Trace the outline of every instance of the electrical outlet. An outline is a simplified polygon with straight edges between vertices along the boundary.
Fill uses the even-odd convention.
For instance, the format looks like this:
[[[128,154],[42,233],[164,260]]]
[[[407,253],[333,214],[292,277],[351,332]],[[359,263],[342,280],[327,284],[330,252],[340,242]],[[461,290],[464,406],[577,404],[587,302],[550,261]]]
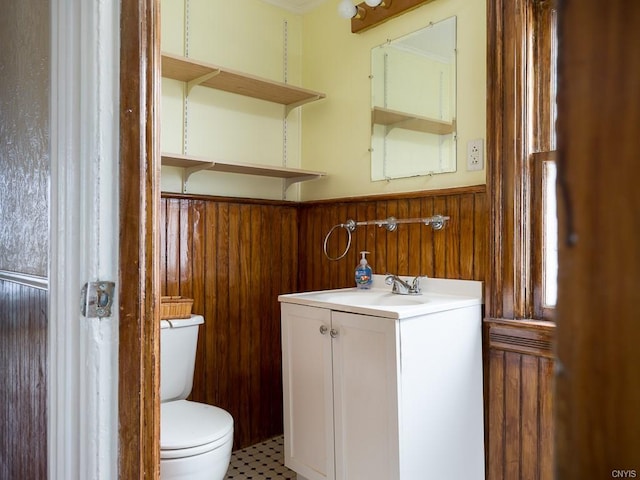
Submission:
[[[473,171],[482,170],[484,167],[484,154],[483,139],[476,139],[474,140],[470,140],[467,144],[467,171]]]

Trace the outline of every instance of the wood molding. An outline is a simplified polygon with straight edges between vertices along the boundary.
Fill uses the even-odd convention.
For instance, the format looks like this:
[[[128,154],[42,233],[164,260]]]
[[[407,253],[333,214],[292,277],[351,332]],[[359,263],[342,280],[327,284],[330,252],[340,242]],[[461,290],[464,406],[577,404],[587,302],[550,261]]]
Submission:
[[[120,309],[118,410],[119,414],[119,479],[159,479],[160,449],[159,342],[159,223],[160,194],[159,181],[160,165],[158,106],[160,102],[160,2],[153,0],[123,0],[121,4],[120,97],[120,208],[119,305]]]
[[[441,196],[447,196],[482,193],[486,193],[487,189],[486,185],[476,185],[474,186],[454,187],[448,188],[407,192],[368,195],[353,197],[347,197],[317,200],[303,201],[298,203],[304,207],[334,204],[344,204],[366,202],[381,202],[397,200],[403,200],[423,198],[433,198]]]
[[[553,349],[555,330],[555,324],[551,322],[522,320],[518,321],[503,321],[491,319],[484,322],[488,325],[488,330],[489,348],[515,352],[530,355],[552,358],[554,357]]]
[[[355,203],[373,201],[383,201],[434,197],[441,196],[486,193],[486,185],[473,185],[475,186],[453,187],[440,189],[393,193],[378,194],[352,197],[341,197],[328,199],[301,201],[273,200],[239,197],[235,197],[193,194],[186,194],[170,192],[162,192],[161,198],[188,199],[232,203],[255,204],[281,206],[294,206],[306,207],[326,204],[347,203]]]
[[[489,253],[493,263],[487,282],[486,308],[488,316],[498,318],[531,318],[532,303],[529,246],[531,240],[530,225],[530,186],[526,177],[521,174],[527,161],[528,116],[527,105],[527,77],[530,73],[527,66],[527,32],[530,27],[529,0],[491,0],[487,4],[487,187],[490,194],[490,230]]]
[[[362,18],[355,17],[351,19],[351,29],[352,33],[360,33],[374,27],[391,19],[434,0],[392,0],[388,7],[381,6],[375,7],[370,7],[363,2],[358,4],[358,8],[366,12]]]

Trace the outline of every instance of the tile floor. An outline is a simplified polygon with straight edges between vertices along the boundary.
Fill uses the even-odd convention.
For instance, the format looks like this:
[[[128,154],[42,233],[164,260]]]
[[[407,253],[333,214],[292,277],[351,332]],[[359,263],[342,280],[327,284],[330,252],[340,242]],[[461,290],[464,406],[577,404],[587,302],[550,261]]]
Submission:
[[[225,480],[269,480],[296,479],[296,473],[284,467],[284,441],[282,435],[274,438],[232,453],[230,465]]]

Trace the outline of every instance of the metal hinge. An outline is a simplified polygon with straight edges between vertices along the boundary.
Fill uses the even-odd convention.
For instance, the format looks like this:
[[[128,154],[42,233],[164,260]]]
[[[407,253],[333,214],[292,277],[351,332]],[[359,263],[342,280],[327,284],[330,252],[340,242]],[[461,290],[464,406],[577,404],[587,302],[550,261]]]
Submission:
[[[115,282],[101,281],[97,282],[89,282],[84,285],[81,291],[80,307],[82,315],[88,318],[102,318],[111,316],[111,310],[115,288]]]

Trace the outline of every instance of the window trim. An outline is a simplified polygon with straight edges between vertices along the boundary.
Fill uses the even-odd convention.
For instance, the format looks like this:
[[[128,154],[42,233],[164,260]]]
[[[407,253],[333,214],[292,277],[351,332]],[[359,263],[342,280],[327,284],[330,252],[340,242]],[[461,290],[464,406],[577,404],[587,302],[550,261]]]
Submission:
[[[495,0],[488,2],[487,111],[488,192],[491,196],[489,254],[494,267],[488,274],[485,305],[487,317],[497,319],[539,320],[552,319],[553,312],[544,312],[544,306],[535,302],[542,283],[534,265],[540,254],[542,233],[538,200],[541,185],[531,154],[553,150],[551,133],[553,126],[551,109],[544,106],[543,97],[550,95],[549,78],[551,67],[543,71],[541,60],[548,59],[543,50],[551,38],[539,27],[542,23],[535,19],[555,10],[555,0]]]

